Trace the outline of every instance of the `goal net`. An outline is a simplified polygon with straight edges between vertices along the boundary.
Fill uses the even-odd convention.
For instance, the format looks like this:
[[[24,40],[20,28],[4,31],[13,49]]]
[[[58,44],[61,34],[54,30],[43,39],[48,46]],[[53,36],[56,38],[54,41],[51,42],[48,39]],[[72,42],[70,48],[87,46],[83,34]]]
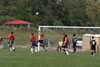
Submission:
[[[50,50],[55,49],[55,51],[58,45],[58,43],[61,39],[62,42],[63,40],[64,35],[62,34],[66,33],[68,36],[70,43],[70,48],[72,48],[71,44],[72,42],[72,38],[73,34],[76,34],[76,37],[80,40],[78,41],[82,41],[83,36],[87,34],[88,34],[87,37],[90,33],[91,35],[91,36],[95,34],[98,34],[99,36],[100,32],[100,27],[86,27],[72,26],[39,26],[38,30],[39,32],[40,34],[40,32],[44,33],[44,40],[46,40],[48,42],[47,45],[48,46]],[[82,47],[82,43],[80,42],[81,43],[77,44],[77,46]],[[40,52],[40,44],[38,44],[38,49]],[[40,39],[40,36],[38,36],[38,39]]]

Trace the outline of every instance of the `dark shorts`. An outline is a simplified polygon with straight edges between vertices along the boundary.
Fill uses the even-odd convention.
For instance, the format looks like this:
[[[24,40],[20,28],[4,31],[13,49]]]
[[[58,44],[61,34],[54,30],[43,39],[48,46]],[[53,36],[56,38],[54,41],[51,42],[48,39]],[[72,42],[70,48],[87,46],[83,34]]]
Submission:
[[[9,45],[13,45],[14,41],[15,40],[10,40],[9,43]]]
[[[62,48],[65,48],[65,46],[62,46]]]
[[[65,46],[62,47],[65,48],[69,49],[69,45],[65,45]]]
[[[36,42],[32,42],[31,41],[30,46],[36,46]]]
[[[95,45],[91,45],[91,50],[96,50],[96,46]]]
[[[40,43],[43,44],[43,40],[39,40]]]

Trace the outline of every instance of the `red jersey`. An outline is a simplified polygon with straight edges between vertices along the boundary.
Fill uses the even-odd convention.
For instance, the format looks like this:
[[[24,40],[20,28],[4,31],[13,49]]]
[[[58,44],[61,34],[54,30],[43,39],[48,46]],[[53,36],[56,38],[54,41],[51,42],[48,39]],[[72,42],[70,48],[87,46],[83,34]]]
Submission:
[[[10,34],[9,38],[8,36],[9,40],[14,40],[15,38],[13,34]]]
[[[69,45],[69,40],[67,36],[65,39],[66,46],[67,45]]]
[[[43,34],[40,33],[39,36],[40,34],[40,40],[43,40]]]
[[[36,42],[36,38],[33,34],[30,39],[30,42]]]

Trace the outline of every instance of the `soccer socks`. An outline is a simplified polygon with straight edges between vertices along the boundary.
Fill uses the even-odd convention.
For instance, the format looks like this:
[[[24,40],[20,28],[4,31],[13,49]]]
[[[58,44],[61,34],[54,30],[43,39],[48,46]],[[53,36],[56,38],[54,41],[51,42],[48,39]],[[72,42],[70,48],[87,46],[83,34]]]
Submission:
[[[33,48],[31,48],[31,52],[33,55]]]
[[[65,51],[67,55],[69,55],[68,51]]]
[[[35,50],[36,54],[38,52],[36,48]]]
[[[12,47],[13,50],[16,48]]]
[[[33,55],[33,48],[31,48],[31,52]],[[36,54],[38,51],[36,48],[35,50]]]
[[[10,50],[12,53],[12,48],[10,46]]]
[[[12,50],[15,51],[15,49],[16,48],[12,47]]]

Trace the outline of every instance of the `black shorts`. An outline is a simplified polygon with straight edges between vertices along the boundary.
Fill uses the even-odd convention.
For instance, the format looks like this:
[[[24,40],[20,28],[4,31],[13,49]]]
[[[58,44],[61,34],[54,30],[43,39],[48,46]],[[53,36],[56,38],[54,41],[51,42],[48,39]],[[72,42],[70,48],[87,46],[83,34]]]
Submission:
[[[91,45],[91,50],[96,50],[96,46],[95,45]]]
[[[76,46],[76,43],[73,43],[73,48],[77,47]]]
[[[43,40],[39,40],[40,43],[43,44]]]
[[[62,48],[66,48],[66,45],[63,45]]]
[[[65,48],[65,46],[62,46],[62,48]]]

